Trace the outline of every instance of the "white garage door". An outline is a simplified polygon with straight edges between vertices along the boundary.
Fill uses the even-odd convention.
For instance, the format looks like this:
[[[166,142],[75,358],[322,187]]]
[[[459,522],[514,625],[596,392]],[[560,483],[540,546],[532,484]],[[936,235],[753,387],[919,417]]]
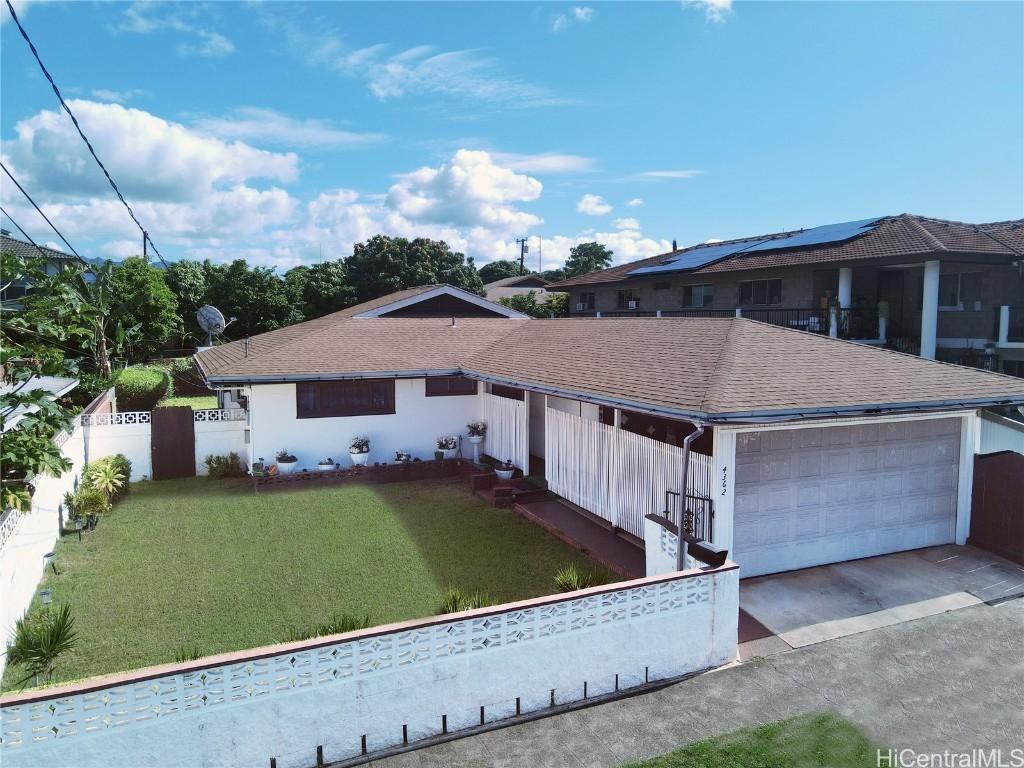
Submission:
[[[961,422],[959,418],[937,419],[738,434],[737,439],[734,556],[743,576],[766,574],[952,542],[954,540]]]

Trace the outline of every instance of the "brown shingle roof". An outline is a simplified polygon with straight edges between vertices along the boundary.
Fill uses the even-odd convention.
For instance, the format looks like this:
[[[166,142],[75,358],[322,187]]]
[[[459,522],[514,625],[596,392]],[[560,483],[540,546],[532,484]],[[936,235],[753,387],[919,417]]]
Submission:
[[[454,329],[447,319],[383,319],[334,317],[303,324],[308,330],[285,335],[300,325],[251,339],[248,358],[240,353],[241,341],[197,354],[204,372],[215,380],[263,380],[461,370],[469,374],[569,395],[707,420],[779,416],[805,413],[936,407],[1024,401],[1024,380],[933,361],[739,318],[636,318],[529,320],[459,319]]]
[[[993,255],[1015,258],[1024,254],[1024,220],[1019,220],[978,225],[905,214],[885,218],[870,232],[840,243],[820,246],[740,253],[691,271],[689,274],[706,274],[812,264],[859,261],[881,258],[918,258],[935,253]],[[699,245],[553,283],[548,290],[558,290],[576,286],[623,281],[634,269],[658,265],[670,257],[685,252],[696,252],[704,246]],[[790,233],[776,233],[752,238],[741,238],[723,242],[732,243],[779,237]]]

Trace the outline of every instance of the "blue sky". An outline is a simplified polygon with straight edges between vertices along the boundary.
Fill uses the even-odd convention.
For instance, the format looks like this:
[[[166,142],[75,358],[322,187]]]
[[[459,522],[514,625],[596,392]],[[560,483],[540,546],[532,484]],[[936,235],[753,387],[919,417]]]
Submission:
[[[610,245],[620,261],[655,255],[676,239],[682,244],[903,212],[977,222],[1024,217],[1024,3],[886,2],[712,2],[676,3],[257,3],[165,4],[21,2],[15,8],[103,158],[165,256],[225,260],[239,256],[281,268],[350,254],[352,244],[378,232],[443,238],[481,263],[516,253],[516,236],[543,237],[545,267],[559,263],[573,243],[595,238]],[[2,135],[4,159],[80,252],[125,256],[140,250],[133,226],[82,147],[5,12],[2,34]],[[2,190],[5,208],[36,237],[56,241],[7,183]]]

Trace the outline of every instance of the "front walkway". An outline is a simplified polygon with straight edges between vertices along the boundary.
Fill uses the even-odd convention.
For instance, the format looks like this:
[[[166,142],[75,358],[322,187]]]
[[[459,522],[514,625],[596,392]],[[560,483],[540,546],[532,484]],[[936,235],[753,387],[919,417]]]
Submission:
[[[741,608],[776,638],[757,638],[753,646],[743,646],[745,637],[741,637],[741,659],[816,643],[842,636],[1016,595],[1024,594],[1024,568],[981,549],[968,546],[945,545],[743,580],[740,587]]]
[[[834,711],[849,719],[879,745],[933,752],[1002,747],[1005,760],[1011,748],[1020,747],[1024,724],[1024,665],[1020,661],[1020,635],[1024,620],[1024,598],[993,605],[983,604],[837,639],[695,677],[655,692],[507,728],[374,762],[382,768],[462,766],[534,766],[608,768],[661,754],[693,741],[807,712]]]

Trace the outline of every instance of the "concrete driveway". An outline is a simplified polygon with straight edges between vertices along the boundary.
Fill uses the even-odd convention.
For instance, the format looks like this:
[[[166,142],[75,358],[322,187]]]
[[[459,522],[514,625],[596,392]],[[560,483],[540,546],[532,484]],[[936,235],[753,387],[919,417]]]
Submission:
[[[740,587],[740,608],[767,631],[756,632],[747,619],[747,637],[741,637],[741,658],[764,655],[899,623],[987,602],[991,603],[1024,593],[1024,567],[974,547],[947,545],[743,580]],[[757,645],[751,646],[742,641],[753,639]]]

